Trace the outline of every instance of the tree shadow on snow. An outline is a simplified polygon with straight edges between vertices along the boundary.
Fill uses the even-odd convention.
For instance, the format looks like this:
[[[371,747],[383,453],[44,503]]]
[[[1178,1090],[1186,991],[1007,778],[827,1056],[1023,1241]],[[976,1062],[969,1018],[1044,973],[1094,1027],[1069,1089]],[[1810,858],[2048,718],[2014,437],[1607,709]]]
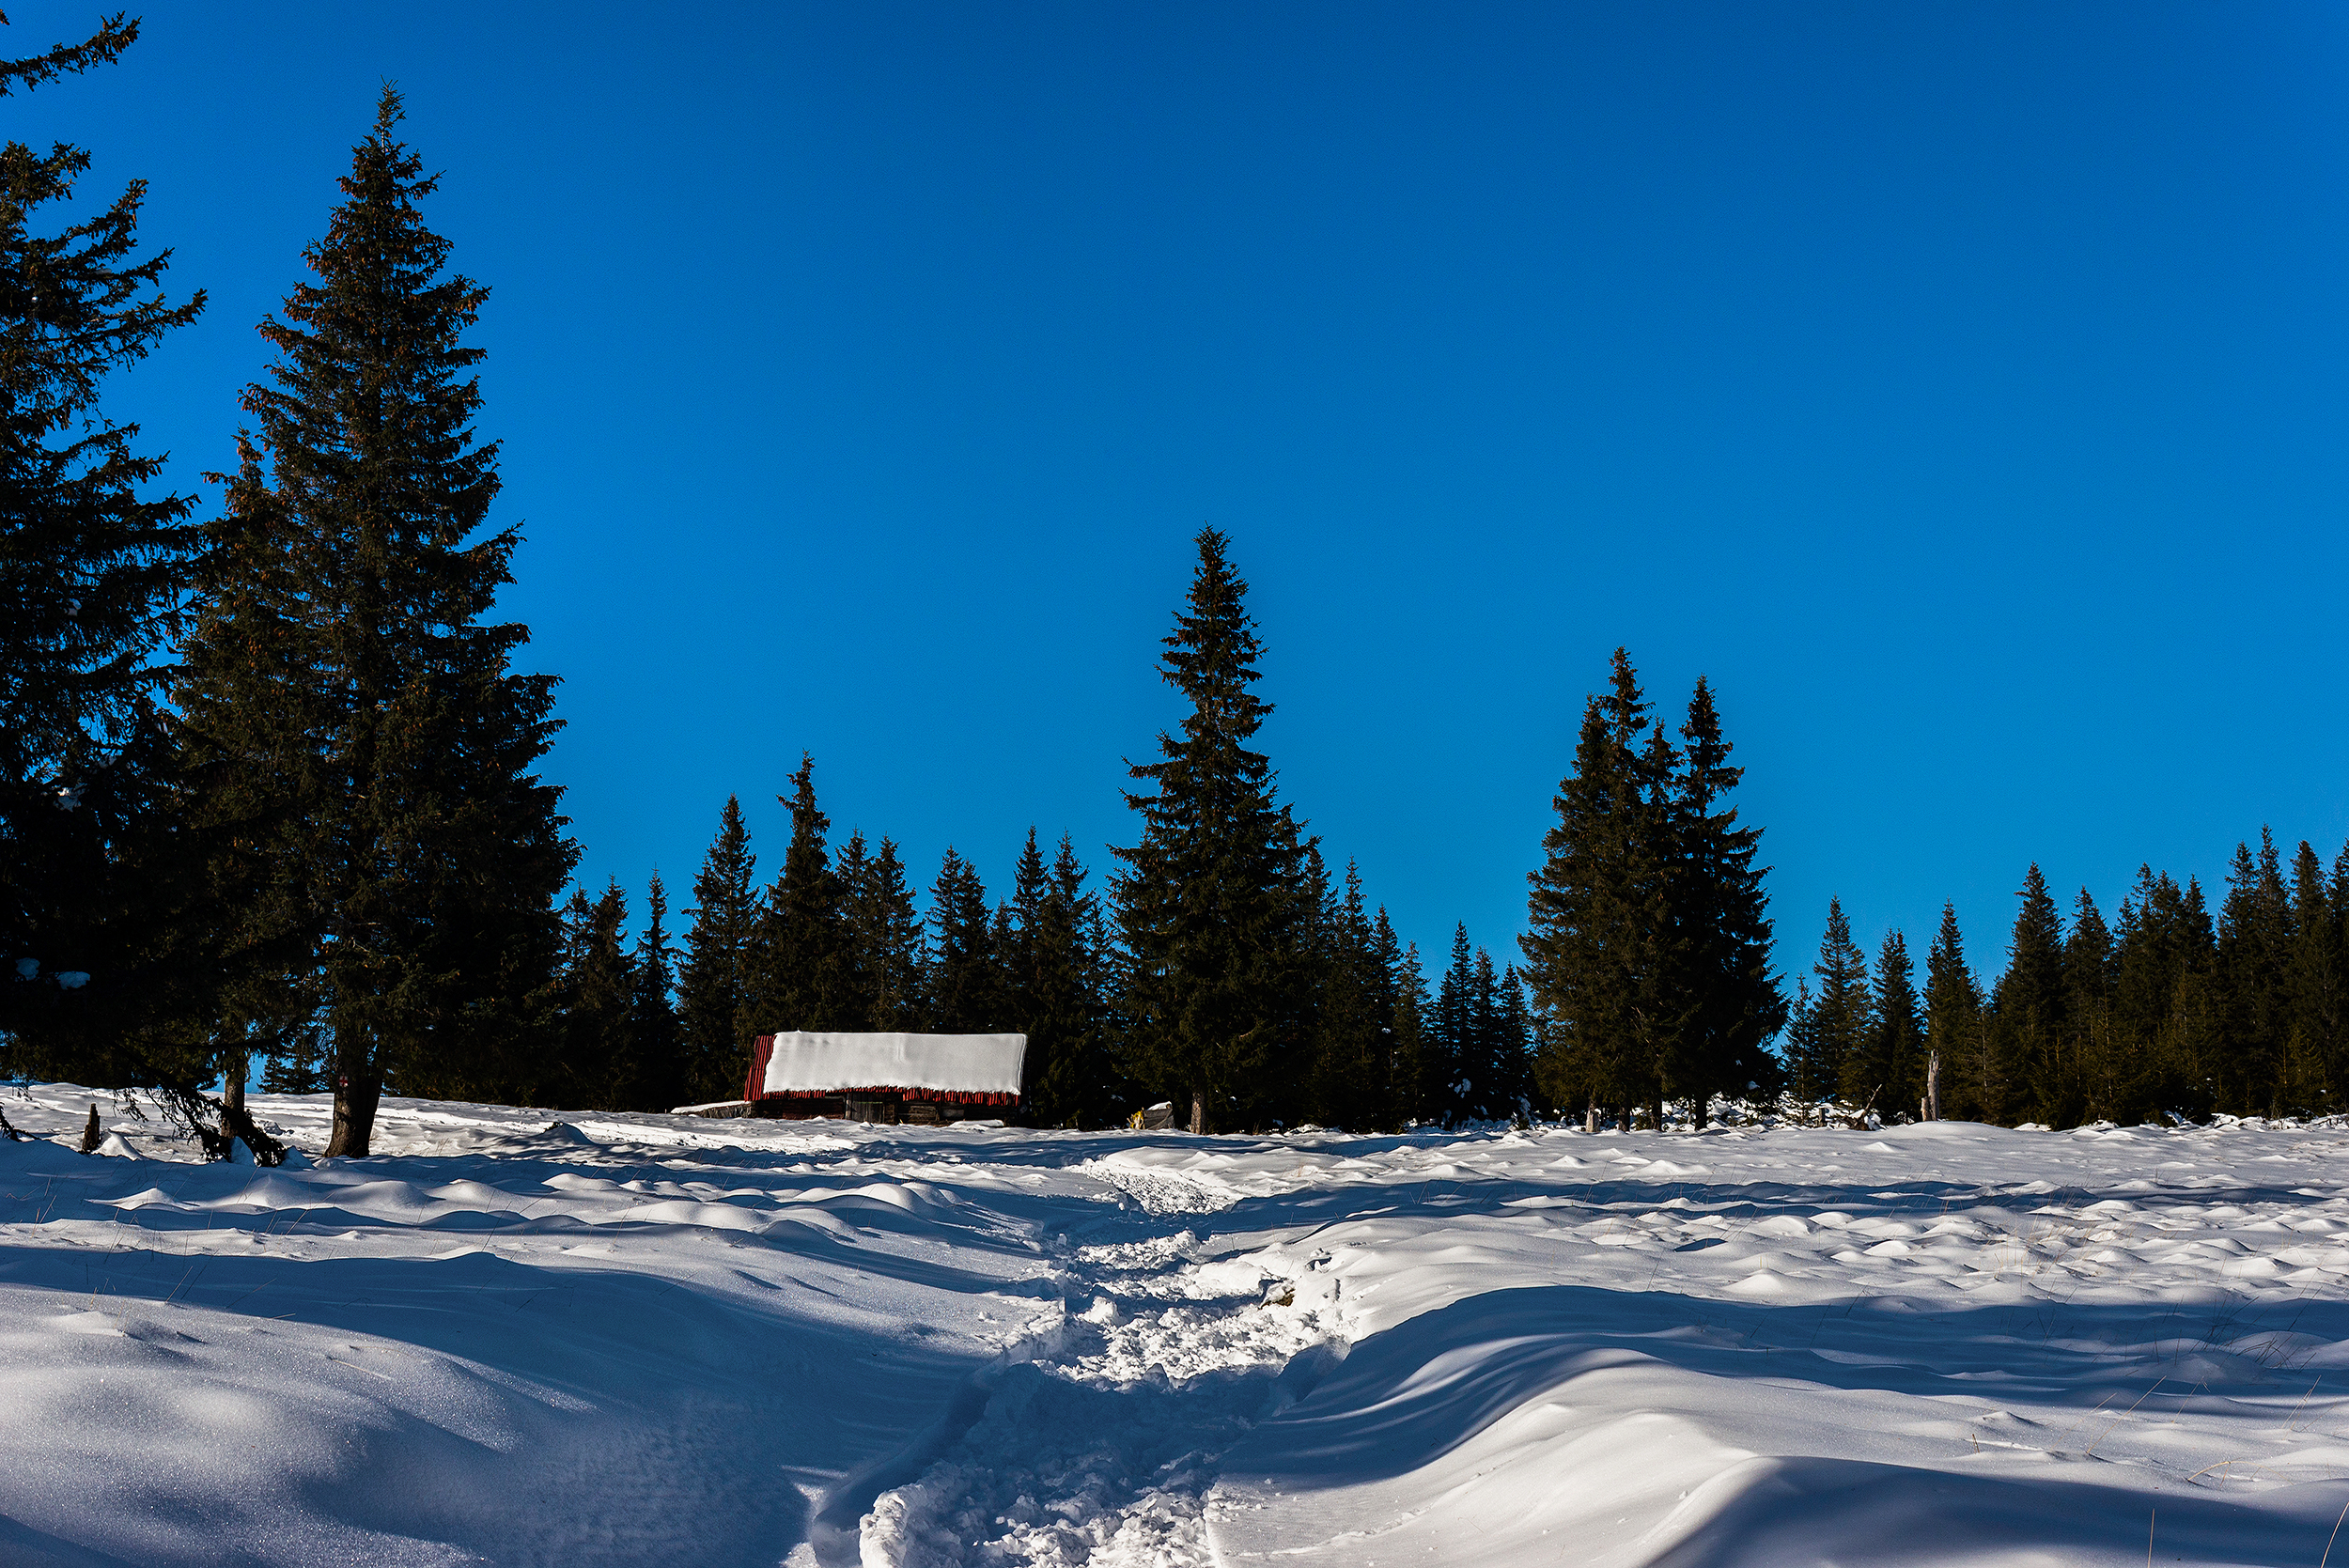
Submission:
[[[1426,1467],[1513,1413],[1542,1401],[1582,1406],[1577,1377],[1647,1363],[1723,1382],[1666,1381],[1641,1391],[1652,1400],[1686,1397],[1690,1416],[1737,1411],[1752,1402],[1733,1385],[1758,1378],[1783,1388],[1981,1399],[2015,1415],[2055,1474],[2043,1479],[1830,1457],[1766,1457],[1744,1462],[1707,1517],[1648,1561],[1683,1568],[1736,1563],[1968,1560],[2003,1550],[2051,1553],[2050,1561],[2108,1554],[2159,1509],[2159,1560],[2302,1567],[2315,1559],[2345,1497],[2341,1483],[2322,1480],[2260,1493],[2255,1506],[2170,1476],[2159,1489],[2098,1481],[2094,1447],[2129,1401],[2176,1375],[2176,1394],[2139,1401],[2150,1420],[2183,1410],[2261,1418],[2262,1431],[2278,1430],[2309,1383],[2279,1376],[2258,1358],[2177,1335],[2178,1315],[2161,1307],[2079,1307],[2066,1312],[2060,1338],[2030,1305],[1927,1312],[1862,1301],[1770,1306],[1563,1285],[1491,1291],[1425,1313],[1365,1339],[1296,1406],[1271,1418],[1231,1455],[1225,1469],[1293,1497],[1392,1479]],[[2349,1303],[2317,1302],[2300,1312],[2300,1334],[2349,1339]],[[1953,1432],[1983,1406],[1953,1403],[1945,1407]]]

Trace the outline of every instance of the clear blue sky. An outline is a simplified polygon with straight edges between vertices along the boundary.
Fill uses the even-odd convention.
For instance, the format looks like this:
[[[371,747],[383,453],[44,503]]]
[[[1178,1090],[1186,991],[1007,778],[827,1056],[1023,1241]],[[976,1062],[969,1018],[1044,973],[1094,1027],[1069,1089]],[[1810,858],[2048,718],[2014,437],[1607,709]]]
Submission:
[[[900,838],[925,883],[951,842],[1001,891],[1024,829],[1072,833],[1097,876],[1132,830],[1117,789],[1174,711],[1152,664],[1204,521],[1229,531],[1268,644],[1268,745],[1297,807],[1423,947],[1440,951],[1455,921],[1505,948],[1583,698],[1623,643],[1669,706],[1710,674],[1766,838],[1783,957],[1807,965],[1832,892],[1868,942],[1898,924],[1919,950],[1952,897],[1979,958],[2000,950],[2025,863],[2110,904],[2142,860],[2210,880],[2263,820],[2332,854],[2349,829],[2344,504],[2349,488],[2349,10],[2334,4],[1228,5],[150,5],[146,38],[122,67],[0,104],[8,136],[92,147],[94,195],[133,175],[153,183],[147,230],[213,307],[120,389],[183,477],[228,462],[237,392],[263,365],[253,325],[292,284],[384,77],[401,84],[460,267],[488,284],[485,434],[505,442],[503,518],[528,532],[510,604],[569,724],[552,757],[593,883],[664,871],[679,904],[728,791],[741,793],[770,873],[785,821],[772,798],[804,747],[835,823]],[[11,6],[16,54],[87,29],[90,7]]]

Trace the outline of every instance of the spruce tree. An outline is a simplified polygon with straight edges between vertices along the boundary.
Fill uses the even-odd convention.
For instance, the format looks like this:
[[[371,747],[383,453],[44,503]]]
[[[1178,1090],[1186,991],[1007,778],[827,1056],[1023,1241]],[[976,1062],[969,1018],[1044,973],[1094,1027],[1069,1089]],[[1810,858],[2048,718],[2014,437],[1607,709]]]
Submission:
[[[1072,842],[1065,835],[1055,855],[1053,869],[1054,895],[1068,912],[1076,930],[1074,948],[1081,965],[1081,982],[1092,1025],[1091,1037],[1081,1060],[1082,1126],[1112,1126],[1123,1121],[1137,1102],[1138,1087],[1123,1072],[1125,1024],[1119,1000],[1124,990],[1118,967],[1122,961],[1106,901],[1084,887],[1089,874],[1075,854]]]
[[[1678,872],[1672,893],[1691,1015],[1671,1061],[1673,1092],[1691,1099],[1694,1126],[1704,1126],[1711,1094],[1754,1092],[1775,1074],[1766,1045],[1785,1022],[1786,1001],[1772,970],[1773,934],[1763,880],[1770,868],[1755,864],[1763,830],[1740,825],[1738,809],[1727,801],[1745,771],[1728,762],[1733,749],[1722,734],[1708,681],[1699,676],[1683,727],[1685,766],[1676,789]]]
[[[1827,1085],[1837,1080],[1832,1063],[1825,1059],[1821,1048],[1816,1006],[1806,977],[1797,976],[1797,995],[1791,1006],[1783,1038],[1783,1048],[1787,1067],[1788,1090],[1799,1107],[1807,1107],[1827,1095]]]
[[[832,863],[840,901],[839,996],[835,999],[837,1014],[853,1021],[844,1027],[862,1029],[874,1011],[876,977],[866,959],[859,918],[860,895],[872,877],[871,850],[860,830],[853,830]]]
[[[974,868],[950,846],[943,855],[930,901],[931,947],[927,967],[927,1006],[932,1029],[944,1033],[997,1032],[1012,1029],[1006,976],[999,957],[998,935],[983,883]]]
[[[2148,864],[2141,864],[2137,880],[2117,906],[2112,930],[2107,1012],[2108,1042],[2106,1060],[2111,1081],[2112,1120],[2127,1122],[2157,1115],[2163,1100],[2175,1097],[2166,1092],[2167,1064],[2162,1060],[2158,1028],[2169,992],[2168,965],[2155,959],[2155,951],[2164,935],[2159,905],[2163,877],[2157,879]]]
[[[745,1036],[789,1031],[824,1031],[861,1026],[852,987],[845,891],[830,862],[827,840],[831,821],[819,808],[812,780],[812,756],[803,753],[801,766],[791,775],[792,795],[777,798],[791,813],[792,831],[779,877],[769,889],[753,935],[746,972]]]
[[[1532,1115],[1539,1108],[1532,1073],[1534,1028],[1521,975],[1514,966],[1502,968],[1499,979],[1501,997],[1495,1050],[1494,1105],[1496,1116]]]
[[[1574,763],[1552,803],[1559,820],[1544,836],[1545,864],[1530,876],[1529,931],[1519,939],[1527,982],[1544,1024],[1543,1089],[1555,1103],[1586,1102],[1592,1111],[1656,1101],[1661,1094],[1660,1068],[1692,1023],[1685,983],[1686,954],[1671,925],[1671,881],[1674,873],[1669,777],[1657,764],[1670,753],[1646,737],[1649,710],[1626,650],[1613,655],[1611,689],[1587,704]]]
[[[632,1051],[637,1071],[633,1110],[662,1110],[675,1107],[691,1094],[682,1048],[682,1032],[675,1001],[676,964],[666,925],[667,907],[664,884],[657,870],[651,876],[647,891],[646,924],[638,939],[633,964],[634,987],[631,1001]]]
[[[748,1043],[739,1031],[748,1013],[747,970],[752,934],[756,918],[755,862],[738,797],[728,796],[717,833],[696,876],[678,986],[684,1094],[694,1101],[715,1101],[741,1094],[749,1062]]]
[[[2066,1024],[2062,955],[2064,935],[2061,918],[2036,862],[2028,869],[2010,944],[2008,967],[1992,988],[1991,1026],[2001,1074],[2009,1088],[2009,1103],[1992,1110],[1998,1120],[2041,1120],[2061,1075],[2061,1053]]]
[[[1432,1110],[1447,1128],[1471,1113],[1470,1103],[1474,1085],[1475,1058],[1474,1017],[1475,976],[1472,947],[1463,922],[1455,924],[1448,965],[1438,985],[1426,1033],[1426,1063],[1432,1073],[1435,1096]]]
[[[1186,607],[1164,643],[1160,675],[1190,704],[1177,734],[1160,733],[1159,760],[1128,767],[1151,789],[1125,794],[1143,824],[1139,843],[1115,851],[1124,867],[1113,885],[1128,962],[1125,1003],[1133,1068],[1145,1082],[1188,1103],[1190,1126],[1202,1133],[1215,1121],[1253,1115],[1278,1080],[1301,1074],[1299,994],[1303,977],[1301,939],[1311,914],[1302,882],[1303,839],[1289,808],[1277,802],[1269,758],[1248,746],[1272,709],[1253,690],[1263,647],[1245,606],[1247,586],[1228,561],[1225,536],[1207,528],[1197,536],[1199,561]]]
[[[1523,1043],[1511,1041],[1512,1015],[1503,996],[1502,976],[1486,949],[1477,948],[1468,984],[1467,1042],[1462,1053],[1462,1113],[1476,1120],[1503,1120],[1517,1110],[1516,1055],[1521,1052]],[[1517,983],[1514,970],[1508,970],[1508,985],[1513,990]]]
[[[1928,955],[1925,1002],[1928,1102],[1929,1112],[1935,1119],[1953,1112],[1981,1118],[2003,1094],[1983,1047],[1982,988],[1966,958],[1962,936],[1953,905],[1946,902],[1939,927]]]
[[[1012,1017],[1025,1017],[1031,1002],[1029,993],[1034,982],[1036,939],[1048,886],[1048,873],[1035,829],[1031,824],[1015,862],[1012,894],[1008,903],[999,906],[995,948]],[[1029,1041],[1030,1062],[1034,1063],[1035,1040]]]
[[[2117,1048],[2131,1064],[2129,1101],[2133,1116],[2159,1116],[2168,1110],[2202,1116],[2215,1107],[2222,1048],[2221,1011],[2216,985],[2216,936],[2199,883],[2190,878],[2183,888],[2167,873],[2155,874],[2146,865],[2124,906],[2115,956],[2110,1012]]]
[[[2090,893],[2084,887],[2077,897],[2074,922],[2063,951],[2064,1032],[2055,1077],[2042,1094],[2043,1120],[2059,1128],[2094,1118],[2111,1119],[2121,1114],[2123,1063],[2111,1042],[2112,937]]]
[[[567,1109],[632,1110],[638,1074],[634,1054],[636,976],[624,944],[625,897],[615,880],[592,903],[583,888],[574,890],[566,908],[564,961],[559,988],[564,1041],[559,1060],[540,1088]]]
[[[1913,980],[1913,967],[1903,933],[1893,929],[1883,938],[1875,971],[1875,1032],[1870,1052],[1872,1063],[1869,1076],[1883,1086],[1875,1103],[1888,1122],[1916,1104],[1921,1089],[1923,1032]]]
[[[1374,924],[1374,945],[1385,986],[1387,1054],[1386,1076],[1389,1086],[1386,1124],[1398,1129],[1435,1114],[1435,1069],[1430,1063],[1432,1049],[1427,1041],[1428,999],[1417,945],[1401,945],[1385,907],[1381,906]]]
[[[1838,898],[1832,898],[1813,973],[1820,985],[1812,1017],[1816,1034],[1815,1079],[1825,1095],[1837,1095],[1855,1107],[1879,1097],[1883,1079],[1873,1076],[1869,1049],[1877,1029],[1866,957],[1852,937],[1848,919]]]
[[[174,304],[159,289],[171,253],[135,256],[144,182],[133,182],[103,210],[71,222],[46,209],[71,198],[90,154],[60,141],[42,151],[12,140],[0,149],[0,1073],[52,1072],[117,1084],[203,1071],[158,1036],[183,1039],[208,1023],[223,945],[210,939],[229,911],[204,896],[204,846],[183,831],[188,788],[156,691],[166,672],[155,658],[171,640],[200,544],[184,495],[141,496],[164,458],[138,452],[139,427],[106,418],[101,404],[109,372],[129,366],[203,308],[203,294]],[[115,15],[86,40],[0,64],[0,98],[115,60],[137,37],[138,23]]]
[[[849,943],[858,978],[855,992],[863,1013],[854,1028],[883,1032],[921,1032],[926,1026],[923,927],[896,846],[885,836],[868,857],[861,851],[862,836],[856,835],[843,860]]]
[[[2183,893],[2179,921],[2186,956],[2170,1003],[2171,1015],[2166,1029],[2168,1052],[2190,1088],[2186,1103],[2195,1115],[2206,1115],[2218,1108],[2225,1091],[2227,996],[2220,970],[2217,931],[2198,878],[2189,877]]]
[[[1321,975],[1314,1024],[1315,1046],[1311,1115],[1323,1124],[1362,1132],[1393,1126],[1392,1048],[1393,986],[1365,901],[1358,866],[1348,862],[1342,893],[1333,893],[1317,925],[1316,964]]]
[[[2289,1013],[2287,980],[2292,937],[2292,910],[2272,836],[2263,827],[2261,850],[2255,857],[2245,844],[2237,846],[2218,923],[2216,979],[2227,1046],[2217,1075],[2218,1109],[2241,1115],[2279,1115],[2294,1094],[2285,1052]]]
[[[1025,1077],[1025,1110],[1039,1126],[1102,1126],[1111,1115],[1101,1047],[1097,960],[1088,944],[1095,902],[1082,886],[1086,874],[1065,836],[1050,867],[1044,865],[1032,830],[1021,861],[1013,908],[1019,912],[1012,990],[1013,1010],[1029,1040]]]
[[[2303,840],[2295,858],[2293,878],[2293,931],[2287,987],[2290,1012],[2289,1054],[2304,1067],[2298,1076],[2310,1087],[2303,1101],[2310,1109],[2330,1111],[2341,1109],[2344,1028],[2349,1025],[2349,947],[2344,947],[2344,922],[2318,853]],[[2344,846],[2343,868],[2349,868],[2349,846]]]
[[[1252,1123],[1285,1126],[1300,1121],[1330,1122],[1322,1108],[1321,1067],[1326,1048],[1322,1029],[1329,991],[1337,975],[1338,896],[1317,841],[1307,841],[1299,860],[1299,917],[1295,932],[1295,971],[1290,1004],[1297,1032],[1294,1058],[1299,1070],[1264,1086],[1252,1104]]]
[[[531,772],[552,741],[552,677],[508,673],[527,629],[485,622],[521,539],[513,530],[481,533],[498,487],[495,443],[474,444],[479,350],[462,345],[488,290],[445,270],[450,245],[425,225],[419,204],[437,185],[396,135],[400,97],[385,89],[372,133],[356,147],[325,238],[304,253],[317,281],[297,287],[261,329],[278,358],[242,402],[258,430],[226,492],[224,529],[269,558],[213,636],[226,646],[271,644],[263,660],[211,661],[188,706],[191,741],[282,790],[273,854],[298,913],[332,1045],[334,1155],[366,1153],[378,1098],[388,1081],[410,1093],[487,1097],[537,1079],[559,1037],[552,1006],[561,926],[552,903],[578,857],[556,809],[560,792]]]

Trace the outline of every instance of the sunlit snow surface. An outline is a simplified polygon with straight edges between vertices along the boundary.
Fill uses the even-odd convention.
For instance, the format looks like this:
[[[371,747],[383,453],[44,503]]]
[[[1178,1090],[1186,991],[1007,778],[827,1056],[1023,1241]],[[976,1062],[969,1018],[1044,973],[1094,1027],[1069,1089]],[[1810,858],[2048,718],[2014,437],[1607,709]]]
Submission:
[[[104,1094],[53,1086],[0,1100],[10,1121],[54,1140],[0,1148],[0,1555],[6,1564],[2137,1564],[2155,1562],[2318,1564],[2349,1494],[2349,1133],[2334,1126],[2015,1132],[1959,1124],[1874,1132],[1795,1128],[1593,1137],[1575,1131],[1230,1138],[717,1121],[391,1102],[373,1159],[213,1167]],[[321,1101],[264,1096],[255,1110],[314,1152],[325,1141]],[[73,1152],[93,1099],[117,1154]]]

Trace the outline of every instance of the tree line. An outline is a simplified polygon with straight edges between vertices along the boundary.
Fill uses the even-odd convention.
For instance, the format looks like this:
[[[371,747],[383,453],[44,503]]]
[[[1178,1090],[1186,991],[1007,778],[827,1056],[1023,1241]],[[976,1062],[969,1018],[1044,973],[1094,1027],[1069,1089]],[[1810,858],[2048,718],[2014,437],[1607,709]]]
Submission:
[[[1159,787],[1133,796],[1143,838],[1102,890],[1066,835],[1049,856],[1033,828],[1017,856],[1008,897],[993,901],[972,862],[948,847],[922,901],[896,843],[852,831],[840,839],[817,795],[814,758],[804,757],[781,796],[791,828],[773,877],[764,883],[739,797],[728,798],[695,879],[682,939],[671,939],[666,887],[653,877],[642,928],[630,942],[626,893],[571,893],[556,988],[564,1022],[557,1093],[565,1104],[642,1110],[739,1095],[754,1035],[779,1030],[1026,1033],[1029,1041],[1022,1115],[1044,1126],[1101,1127],[1164,1095],[1181,1098],[1186,1120],[1203,1128],[1320,1123],[1366,1129],[1521,1114],[1529,1106],[1531,1015],[1518,977],[1456,928],[1448,966],[1430,992],[1416,948],[1400,940],[1386,908],[1369,904],[1356,865],[1333,875],[1319,846],[1274,799],[1269,766],[1240,744],[1270,709],[1249,696],[1257,644],[1223,535],[1199,536],[1200,563],[1163,669],[1195,701],[1182,737],[1161,737],[1162,760],[1136,770]],[[318,1066],[292,1054],[271,1063],[272,1087],[316,1088]]]
[[[1954,907],[1945,905],[1919,989],[1903,933],[1885,936],[1873,972],[1838,900],[1832,903],[1812,974],[1799,983],[1784,1049],[1789,1079],[1801,1097],[1833,1096],[1890,1112],[2065,1126],[2099,1120],[2130,1125],[2165,1116],[2323,1114],[2349,1108],[2349,845],[2327,866],[2312,845],[2301,841],[2287,868],[2270,831],[2263,829],[2257,848],[2238,843],[2216,916],[2199,882],[2143,866],[2108,921],[2086,888],[2077,894],[2068,925],[2036,863],[2025,873],[2001,972],[1986,985],[1968,962]]]

